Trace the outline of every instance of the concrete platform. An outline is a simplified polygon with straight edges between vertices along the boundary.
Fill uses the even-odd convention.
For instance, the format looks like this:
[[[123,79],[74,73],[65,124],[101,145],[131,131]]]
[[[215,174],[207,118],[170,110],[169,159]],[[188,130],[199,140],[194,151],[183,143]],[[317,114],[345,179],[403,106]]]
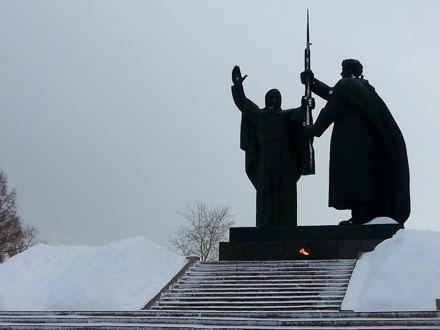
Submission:
[[[382,241],[391,237],[399,230],[405,228],[400,224],[388,224],[384,225],[342,226],[310,226],[288,227],[240,227],[230,228],[230,242],[221,242],[219,260],[285,260],[308,259],[353,259],[358,257],[359,253],[371,251]]]

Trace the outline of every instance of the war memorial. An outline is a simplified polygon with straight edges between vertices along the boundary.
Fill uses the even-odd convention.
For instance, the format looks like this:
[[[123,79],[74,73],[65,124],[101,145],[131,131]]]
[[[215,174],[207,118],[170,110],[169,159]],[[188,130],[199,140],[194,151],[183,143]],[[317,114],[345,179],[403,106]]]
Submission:
[[[265,105],[262,109],[245,96],[244,83],[247,76],[242,76],[239,66],[234,67],[232,73],[232,93],[235,104],[242,114],[240,146],[245,152],[245,171],[256,190],[256,227],[230,229],[230,242],[220,243],[220,260],[335,259],[356,258],[359,253],[370,251],[383,240],[391,237],[397,230],[402,229],[410,213],[409,169],[405,141],[399,128],[389,110],[374,88],[363,76],[363,67],[359,60],[347,59],[342,61],[341,78],[333,88],[315,78],[310,66],[310,50],[309,29],[307,25],[307,39],[305,53],[305,69],[300,75],[301,82],[305,85],[305,93],[298,108],[283,110],[281,106],[282,96],[276,88],[268,91],[265,97]],[[329,189],[328,206],[340,210],[351,210],[351,218],[343,220],[336,226],[297,226],[297,194],[296,183],[302,176],[315,174],[313,139],[321,136],[333,123],[330,151]],[[314,123],[312,117],[315,105],[313,93],[327,101]],[[364,225],[377,218],[391,218],[396,224],[376,224]]]

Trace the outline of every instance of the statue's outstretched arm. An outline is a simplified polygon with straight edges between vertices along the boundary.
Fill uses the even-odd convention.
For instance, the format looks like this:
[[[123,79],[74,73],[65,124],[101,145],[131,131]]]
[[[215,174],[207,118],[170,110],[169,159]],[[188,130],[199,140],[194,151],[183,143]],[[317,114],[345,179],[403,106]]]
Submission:
[[[324,99],[328,100],[331,94],[333,89],[324,83],[315,78],[313,72],[310,70],[306,70],[301,73],[300,76],[301,83],[305,84],[308,80],[308,78],[311,82],[311,88],[312,92]]]
[[[254,114],[253,111],[258,110],[258,106],[247,98],[245,94],[242,82],[246,79],[247,75],[242,77],[239,66],[235,66],[232,72],[232,80],[234,84],[231,89],[234,101],[237,107],[244,115],[251,118]]]
[[[315,78],[312,82],[311,86],[312,92],[324,99],[327,100],[329,99],[332,93],[333,89],[324,83]]]
[[[247,75],[246,75],[243,77],[242,78],[241,72],[239,66],[234,66],[232,73],[232,80],[234,85],[238,84],[242,84],[242,82],[246,79]]]

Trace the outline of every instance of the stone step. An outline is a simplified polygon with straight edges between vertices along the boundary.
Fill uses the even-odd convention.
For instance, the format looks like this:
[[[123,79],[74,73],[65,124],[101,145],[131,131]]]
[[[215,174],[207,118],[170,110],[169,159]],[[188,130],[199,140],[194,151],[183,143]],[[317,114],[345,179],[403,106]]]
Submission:
[[[233,271],[260,271],[269,272],[276,269],[282,271],[308,271],[328,269],[342,270],[351,269],[354,265],[355,262],[343,265],[339,264],[306,265],[275,265],[277,264],[269,265],[247,265],[239,264],[225,265],[221,267],[219,265],[215,266],[200,264],[194,265],[191,269],[192,271],[201,272],[210,271],[208,272],[217,271],[224,271],[228,272]]]
[[[240,263],[225,265],[209,265],[202,263],[198,263],[192,267],[193,270],[198,271],[215,271],[219,270],[232,271],[238,270],[236,271],[247,270],[256,271],[260,270],[265,271],[269,271],[275,269],[279,269],[284,271],[297,270],[317,270],[330,268],[337,269],[348,269],[352,267],[355,263],[354,261],[349,263],[343,264],[317,264],[313,265],[305,264],[299,265],[289,264],[285,265],[281,264],[275,264],[268,265],[258,264],[248,265]]]
[[[154,310],[160,309],[164,310],[173,311],[171,310],[180,311],[210,311],[208,310],[215,311],[276,311],[281,309],[285,311],[331,311],[335,312],[339,310],[340,304],[329,305],[325,304],[321,305],[316,304],[314,305],[309,304],[287,305],[288,304],[282,305],[266,305],[256,306],[248,304],[249,305],[214,305],[206,306],[206,304],[202,305],[189,305],[185,304],[179,305],[165,305],[159,304],[153,307]]]
[[[248,312],[214,312],[210,311],[194,312],[188,311],[178,312],[174,311],[170,312],[166,311],[144,310],[116,311],[89,311],[0,311],[0,320],[4,317],[19,317],[23,318],[44,317],[112,317],[144,318],[157,317],[184,317],[193,318],[197,317],[210,318],[216,317],[221,318],[235,318],[244,319],[252,318],[301,319],[310,319],[341,318],[345,319],[350,318],[362,318],[373,319],[377,318],[396,319],[404,318],[421,319],[427,318],[440,320],[440,311],[405,311],[383,312],[355,312],[351,311],[331,312],[315,312],[311,311],[299,312],[292,312],[278,311],[269,313],[265,312],[252,311]]]
[[[206,279],[212,279],[219,278],[217,279],[240,278],[246,280],[247,278],[252,279],[261,278],[265,278],[269,280],[275,278],[303,278],[308,279],[325,278],[329,278],[350,277],[352,270],[344,272],[331,272],[327,271],[323,272],[286,272],[256,273],[246,273],[242,272],[232,273],[192,273],[188,273],[182,277],[182,280],[189,279],[197,280]]]
[[[201,277],[184,277],[178,282],[183,283],[226,283],[236,282],[243,283],[258,283],[258,282],[271,284],[272,283],[304,283],[327,282],[346,282],[350,279],[351,275],[343,276],[327,275],[329,276],[276,276],[272,277],[264,276],[241,276],[243,277],[235,276],[220,276],[211,278]]]
[[[267,287],[290,286],[312,286],[316,287],[319,285],[343,285],[348,284],[349,278],[322,278],[310,280],[311,279],[276,279],[269,281],[263,278],[264,279],[252,279],[242,280],[238,279],[210,280],[190,280],[186,279],[179,282],[174,286],[188,286],[195,285],[202,286],[207,285],[215,287],[216,286],[232,286],[236,285],[247,286],[247,287],[252,286],[258,287],[259,286]]]
[[[0,329],[119,329],[222,329],[318,329],[398,329],[402,330],[411,329],[440,329],[440,312],[405,312],[373,313],[335,312],[254,312],[250,311],[238,312],[206,312],[160,311],[82,312],[0,312]]]
[[[204,296],[188,296],[172,295],[168,295],[162,299],[161,298],[161,302],[179,301],[179,303],[186,302],[203,302],[207,304],[219,301],[221,302],[256,301],[260,302],[275,301],[285,301],[289,302],[294,301],[342,301],[343,295],[336,296],[332,295],[308,295],[296,296],[292,298],[291,296],[280,296],[276,295],[266,296],[260,296],[256,295],[248,296],[238,295],[218,296],[214,295],[210,297]]]
[[[260,290],[268,290],[272,289],[281,290],[292,290],[300,288],[308,290],[311,289],[329,289],[333,288],[338,289],[344,288],[348,285],[347,281],[337,281],[339,282],[331,281],[332,282],[326,281],[314,282],[306,281],[300,282],[300,281],[292,283],[288,286],[284,283],[267,283],[267,281],[258,284],[254,283],[250,284],[242,283],[238,282],[225,284],[220,282],[212,286],[212,282],[198,285],[196,282],[190,283],[178,283],[173,286],[173,288],[182,289],[194,289],[192,288],[209,289],[209,288],[216,289],[231,288],[231,290],[253,290],[251,289]]]
[[[337,299],[321,300],[314,300],[310,299],[304,300],[279,300],[275,299],[269,300],[248,300],[244,299],[242,300],[233,300],[217,301],[213,300],[207,301],[200,300],[188,301],[162,301],[151,308],[154,309],[159,306],[162,309],[169,309],[176,310],[180,309],[191,310],[195,310],[200,311],[203,307],[206,310],[218,310],[219,307],[222,310],[246,310],[243,308],[249,308],[249,311],[254,311],[267,310],[276,311],[282,308],[290,308],[288,310],[302,311],[300,308],[307,307],[306,311],[313,311],[314,309],[309,307],[329,307],[332,310],[339,311],[341,300]],[[315,309],[318,310],[322,310],[319,308]]]
[[[209,261],[202,261],[198,263],[201,265],[210,265],[222,267],[224,265],[233,265],[237,264],[244,265],[291,265],[289,264],[296,265],[306,265],[329,264],[348,264],[352,263],[356,261],[356,259],[305,259],[303,260],[243,260],[237,261],[231,260]]]
[[[345,290],[336,291],[338,290],[326,291],[318,290],[314,291],[310,290],[306,291],[302,290],[294,291],[277,291],[255,292],[254,290],[245,292],[241,291],[240,292],[234,291],[212,291],[214,292],[206,291],[201,291],[195,292],[192,290],[171,290],[167,295],[172,295],[178,298],[179,297],[219,297],[238,296],[236,295],[247,297],[259,297],[282,296],[290,297],[293,296],[297,297],[304,296],[344,296]]]
[[[236,283],[212,283],[210,284],[206,283],[198,285],[194,283],[192,284],[184,283],[174,286],[167,294],[173,293],[174,294],[181,292],[185,294],[197,294],[201,295],[206,294],[231,294],[235,295],[258,294],[287,294],[300,294],[308,293],[315,294],[323,292],[327,293],[331,292],[335,292],[339,294],[345,294],[347,284],[342,282],[334,284],[332,283],[327,283],[324,285],[305,285],[300,283],[295,284],[291,284],[282,283],[275,285],[260,283],[262,284]]]
[[[249,268],[254,267],[304,267],[308,268],[311,267],[315,267],[342,266],[346,266],[354,264],[356,261],[356,259],[346,259],[342,260],[293,260],[263,261],[204,261],[198,262],[199,267],[214,268],[218,268],[239,267],[241,266]]]
[[[315,274],[291,274],[287,273],[283,274],[256,274],[258,275],[250,274],[219,274],[215,276],[207,275],[202,275],[186,274],[182,277],[181,277],[180,281],[191,280],[206,280],[225,279],[238,279],[242,280],[251,279],[260,279],[275,281],[281,279],[301,279],[306,280],[325,279],[329,279],[336,278],[334,279],[346,278],[351,276],[351,271],[346,273],[337,273]]]
[[[245,322],[241,320],[197,319],[162,319],[154,318],[147,321],[136,319],[131,320],[125,319],[112,320],[100,319],[81,320],[72,318],[67,320],[31,320],[28,322],[22,323],[13,320],[5,321],[9,324],[0,324],[0,329],[88,329],[154,329],[158,328],[162,329],[197,328],[234,329],[332,329],[438,329],[439,323],[430,319],[422,320],[413,320],[409,319],[401,320],[390,320],[386,319],[372,320],[317,320],[306,321],[294,320],[290,321],[268,320],[248,320]]]
[[[430,325],[420,325],[422,326],[413,325],[383,326],[372,325],[372,326],[337,326],[279,326],[234,326],[213,326],[209,324],[207,325],[179,324],[181,323],[167,325],[157,324],[145,324],[145,323],[125,325],[118,324],[114,324],[110,326],[105,324],[92,324],[86,324],[77,325],[73,324],[57,325],[36,325],[32,324],[32,326],[26,325],[8,325],[4,327],[0,327],[0,329],[15,330],[90,330],[137,330],[141,329],[162,330],[172,330],[191,329],[189,330],[202,329],[229,330],[274,330],[278,329],[299,330],[339,330],[343,329],[352,330],[368,329],[381,330],[439,330],[438,325],[428,326]]]
[[[321,265],[309,266],[279,265],[263,266],[259,265],[249,266],[239,264],[220,267],[205,266],[205,265],[199,263],[191,267],[191,271],[203,273],[204,272],[238,272],[242,271],[247,272],[262,272],[283,271],[288,272],[295,271],[299,272],[310,271],[319,271],[331,269],[343,271],[353,268],[354,264],[340,265]]]
[[[272,267],[267,269],[257,268],[243,268],[243,267],[232,269],[213,269],[199,268],[197,269],[191,268],[188,273],[196,275],[211,274],[209,273],[218,274],[238,274],[243,273],[260,275],[263,274],[276,274],[280,273],[297,274],[307,274],[309,273],[313,274],[318,273],[344,273],[352,271],[353,267],[330,267],[308,268],[298,268],[294,267],[286,269],[287,268],[282,268]]]

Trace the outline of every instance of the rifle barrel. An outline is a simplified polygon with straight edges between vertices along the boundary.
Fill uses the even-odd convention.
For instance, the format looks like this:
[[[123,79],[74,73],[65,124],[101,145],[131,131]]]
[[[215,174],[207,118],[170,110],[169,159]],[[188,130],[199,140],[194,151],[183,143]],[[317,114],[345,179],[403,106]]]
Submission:
[[[305,148],[303,164],[302,169],[302,175],[308,175],[315,174],[315,161],[313,143],[313,139],[307,139]],[[309,18],[309,11],[307,8],[307,29],[305,55],[305,70],[311,70],[311,62],[310,41]],[[312,110],[308,104],[305,114],[303,124],[305,126],[313,125]],[[310,77],[308,77],[305,86],[305,98],[309,101],[312,97],[311,84]]]

